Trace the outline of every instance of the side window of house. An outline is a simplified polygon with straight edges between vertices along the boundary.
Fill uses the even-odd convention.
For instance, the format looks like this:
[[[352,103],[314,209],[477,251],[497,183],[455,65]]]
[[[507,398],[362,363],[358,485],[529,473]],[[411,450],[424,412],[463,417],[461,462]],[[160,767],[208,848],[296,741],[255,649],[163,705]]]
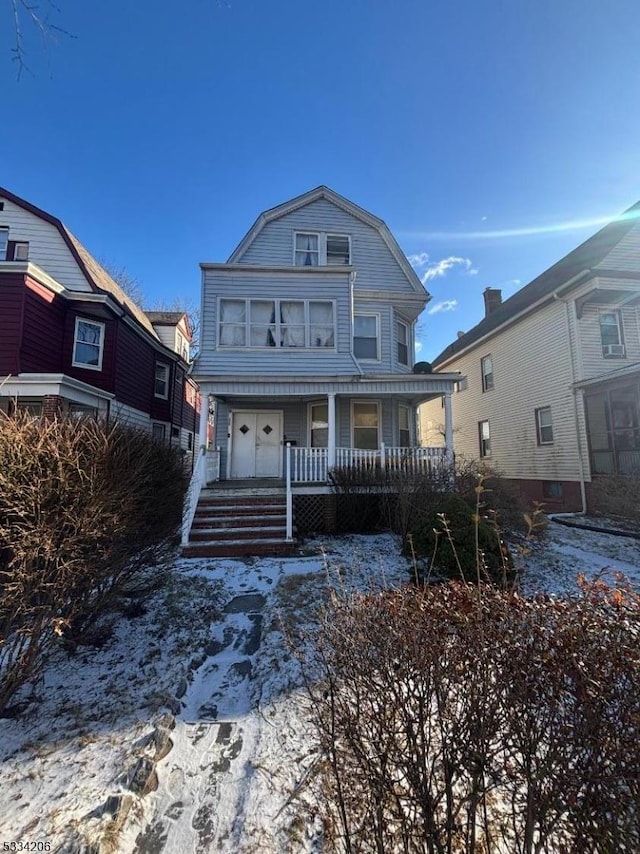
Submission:
[[[354,336],[353,345],[354,355],[360,359],[379,360],[378,325],[378,315],[360,314],[354,315]]]
[[[353,401],[352,408],[353,447],[357,449],[372,450],[379,448],[379,436],[380,416],[378,403],[374,401]]]
[[[410,423],[410,411],[408,407],[401,405],[400,404],[398,412],[399,442],[401,448],[407,448],[411,446]]]
[[[103,323],[96,322],[81,318],[76,318],[75,324],[74,341],[72,361],[73,366],[100,371],[102,366],[105,327]]]
[[[351,241],[349,235],[341,234],[333,234],[321,232],[294,232],[294,265],[311,267],[322,266],[336,266],[349,265],[351,261]]]
[[[169,366],[158,361],[155,366],[155,374],[154,395],[159,398],[166,399],[168,398],[169,383]]]
[[[9,229],[5,227],[0,227],[0,261],[7,260],[7,251],[8,243]]]
[[[157,441],[164,441],[166,437],[166,425],[159,423],[152,423],[152,434],[153,438]]]
[[[537,441],[538,445],[544,445],[553,444],[553,431],[551,407],[543,407],[535,410],[536,418]]]
[[[402,321],[396,320],[396,327],[397,351],[397,360],[399,364],[407,366],[409,365],[409,325]]]
[[[479,444],[480,457],[483,458],[491,456],[491,446],[490,425],[488,420],[484,420],[479,422],[478,421]]]
[[[326,448],[328,444],[328,403],[317,403],[310,405],[310,435],[311,447],[316,448]]]
[[[625,349],[623,336],[622,319],[619,311],[604,311],[599,313],[599,324],[603,358],[620,358],[625,356]]]
[[[494,376],[493,371],[492,356],[489,354],[481,359],[482,388],[484,393],[494,388]]]

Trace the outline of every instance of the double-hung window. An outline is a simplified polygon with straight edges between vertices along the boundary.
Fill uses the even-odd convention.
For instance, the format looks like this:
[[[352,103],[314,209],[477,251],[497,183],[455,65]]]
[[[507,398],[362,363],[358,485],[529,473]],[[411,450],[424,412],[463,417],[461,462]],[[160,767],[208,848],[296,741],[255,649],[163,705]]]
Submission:
[[[76,318],[75,324],[74,343],[72,361],[73,366],[100,371],[102,366],[105,327],[103,323],[96,322],[80,318]]]
[[[400,404],[398,411],[399,441],[400,447],[407,448],[411,446],[409,407]]]
[[[159,398],[168,399],[169,383],[169,377],[170,371],[169,366],[163,363],[156,362],[155,369],[155,374],[154,395]]]
[[[354,449],[375,450],[379,448],[379,428],[380,424],[379,409],[379,404],[375,401],[370,402],[366,401],[355,401],[352,403],[353,445]]]
[[[396,324],[397,354],[397,360],[399,364],[407,366],[409,365],[409,326],[405,323],[397,319]]]
[[[0,261],[3,261],[7,259],[7,251],[8,243],[9,229],[5,227],[0,227]]]
[[[602,349],[602,353],[605,358],[617,358],[624,357],[625,351],[622,329],[622,320],[619,311],[604,311],[599,313],[599,324]]]
[[[312,448],[326,448],[328,445],[328,403],[315,403],[310,405],[310,443]]]
[[[485,458],[491,456],[491,446],[490,425],[488,419],[478,422],[479,445],[480,455],[481,458]]]
[[[315,300],[246,299],[220,299],[219,346],[225,347],[278,348],[294,349],[309,348],[333,348],[335,344],[335,309],[333,301]]]
[[[553,431],[551,407],[543,407],[535,410],[536,419],[537,441],[538,445],[544,445],[553,444]]]
[[[374,360],[379,360],[378,332],[379,320],[378,315],[370,314],[356,314],[354,317],[354,328],[353,349],[355,357],[359,359]]]
[[[483,393],[494,388],[494,380],[492,358],[490,354],[481,358],[481,365],[482,387]]]
[[[349,265],[351,261],[351,247],[350,236],[345,234],[334,234],[322,232],[294,232],[294,265],[307,267],[328,266],[340,266]]]

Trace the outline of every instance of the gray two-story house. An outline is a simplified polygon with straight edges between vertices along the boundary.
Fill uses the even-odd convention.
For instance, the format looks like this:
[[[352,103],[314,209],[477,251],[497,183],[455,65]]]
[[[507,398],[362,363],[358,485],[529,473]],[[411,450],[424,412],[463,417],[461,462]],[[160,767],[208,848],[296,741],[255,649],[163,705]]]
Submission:
[[[200,485],[217,481],[224,485],[278,487],[292,493],[327,493],[327,476],[333,468],[357,465],[427,467],[446,456],[452,446],[450,403],[456,377],[414,372],[415,323],[430,297],[384,222],[323,185],[261,214],[225,263],[202,263],[201,349],[192,370],[210,407],[204,406],[200,445],[206,445],[206,409],[214,413],[215,432],[203,465]],[[417,447],[416,406],[426,400],[444,396],[447,440],[444,450]]]

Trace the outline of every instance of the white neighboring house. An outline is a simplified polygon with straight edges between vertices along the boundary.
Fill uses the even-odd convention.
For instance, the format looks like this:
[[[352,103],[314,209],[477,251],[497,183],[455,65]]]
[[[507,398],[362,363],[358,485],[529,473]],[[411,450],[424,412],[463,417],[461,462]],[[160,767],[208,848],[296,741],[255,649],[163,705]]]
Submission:
[[[454,385],[453,376],[413,373],[415,323],[430,297],[384,222],[323,185],[261,214],[226,263],[202,263],[202,299],[200,349],[191,371],[209,405],[202,408],[200,443],[204,444],[206,410],[215,410],[215,433],[209,455],[207,480],[283,480],[289,471],[293,491],[328,492],[327,475],[333,467],[355,465],[427,468],[445,457],[445,448],[419,448],[416,410],[421,401],[444,396],[449,408]],[[450,440],[453,428],[449,417],[446,430]]]
[[[485,317],[466,334],[461,334],[433,361],[434,370],[450,375],[454,370],[462,373],[453,400],[455,454],[468,459],[483,459],[518,484],[526,497],[544,502],[548,509],[574,511],[591,507],[590,484],[600,474],[640,475],[640,220],[639,202],[504,302],[499,289],[485,289]],[[435,444],[441,440],[442,410],[440,401],[421,406],[420,425],[422,443]]]

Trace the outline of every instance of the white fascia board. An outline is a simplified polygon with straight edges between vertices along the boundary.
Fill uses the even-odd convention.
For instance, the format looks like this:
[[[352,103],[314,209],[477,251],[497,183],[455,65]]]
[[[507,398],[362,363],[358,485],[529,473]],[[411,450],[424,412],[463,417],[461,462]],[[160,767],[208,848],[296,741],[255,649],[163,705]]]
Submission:
[[[200,267],[203,271],[210,270],[217,272],[263,274],[292,274],[315,275],[320,273],[339,274],[356,272],[357,268],[347,265],[319,265],[314,267],[289,265],[290,266],[276,266],[254,265],[237,263],[231,264],[207,262],[201,262]]]
[[[58,294],[64,294],[66,288],[34,263],[29,261],[21,262],[2,262],[0,265],[0,272],[17,272],[27,275],[52,292]]]
[[[114,399],[115,395],[67,375],[59,374],[22,373],[15,376],[10,376],[0,387],[0,396],[7,397],[43,397],[47,395],[57,395],[88,405],[95,404],[98,399],[110,401]]]

